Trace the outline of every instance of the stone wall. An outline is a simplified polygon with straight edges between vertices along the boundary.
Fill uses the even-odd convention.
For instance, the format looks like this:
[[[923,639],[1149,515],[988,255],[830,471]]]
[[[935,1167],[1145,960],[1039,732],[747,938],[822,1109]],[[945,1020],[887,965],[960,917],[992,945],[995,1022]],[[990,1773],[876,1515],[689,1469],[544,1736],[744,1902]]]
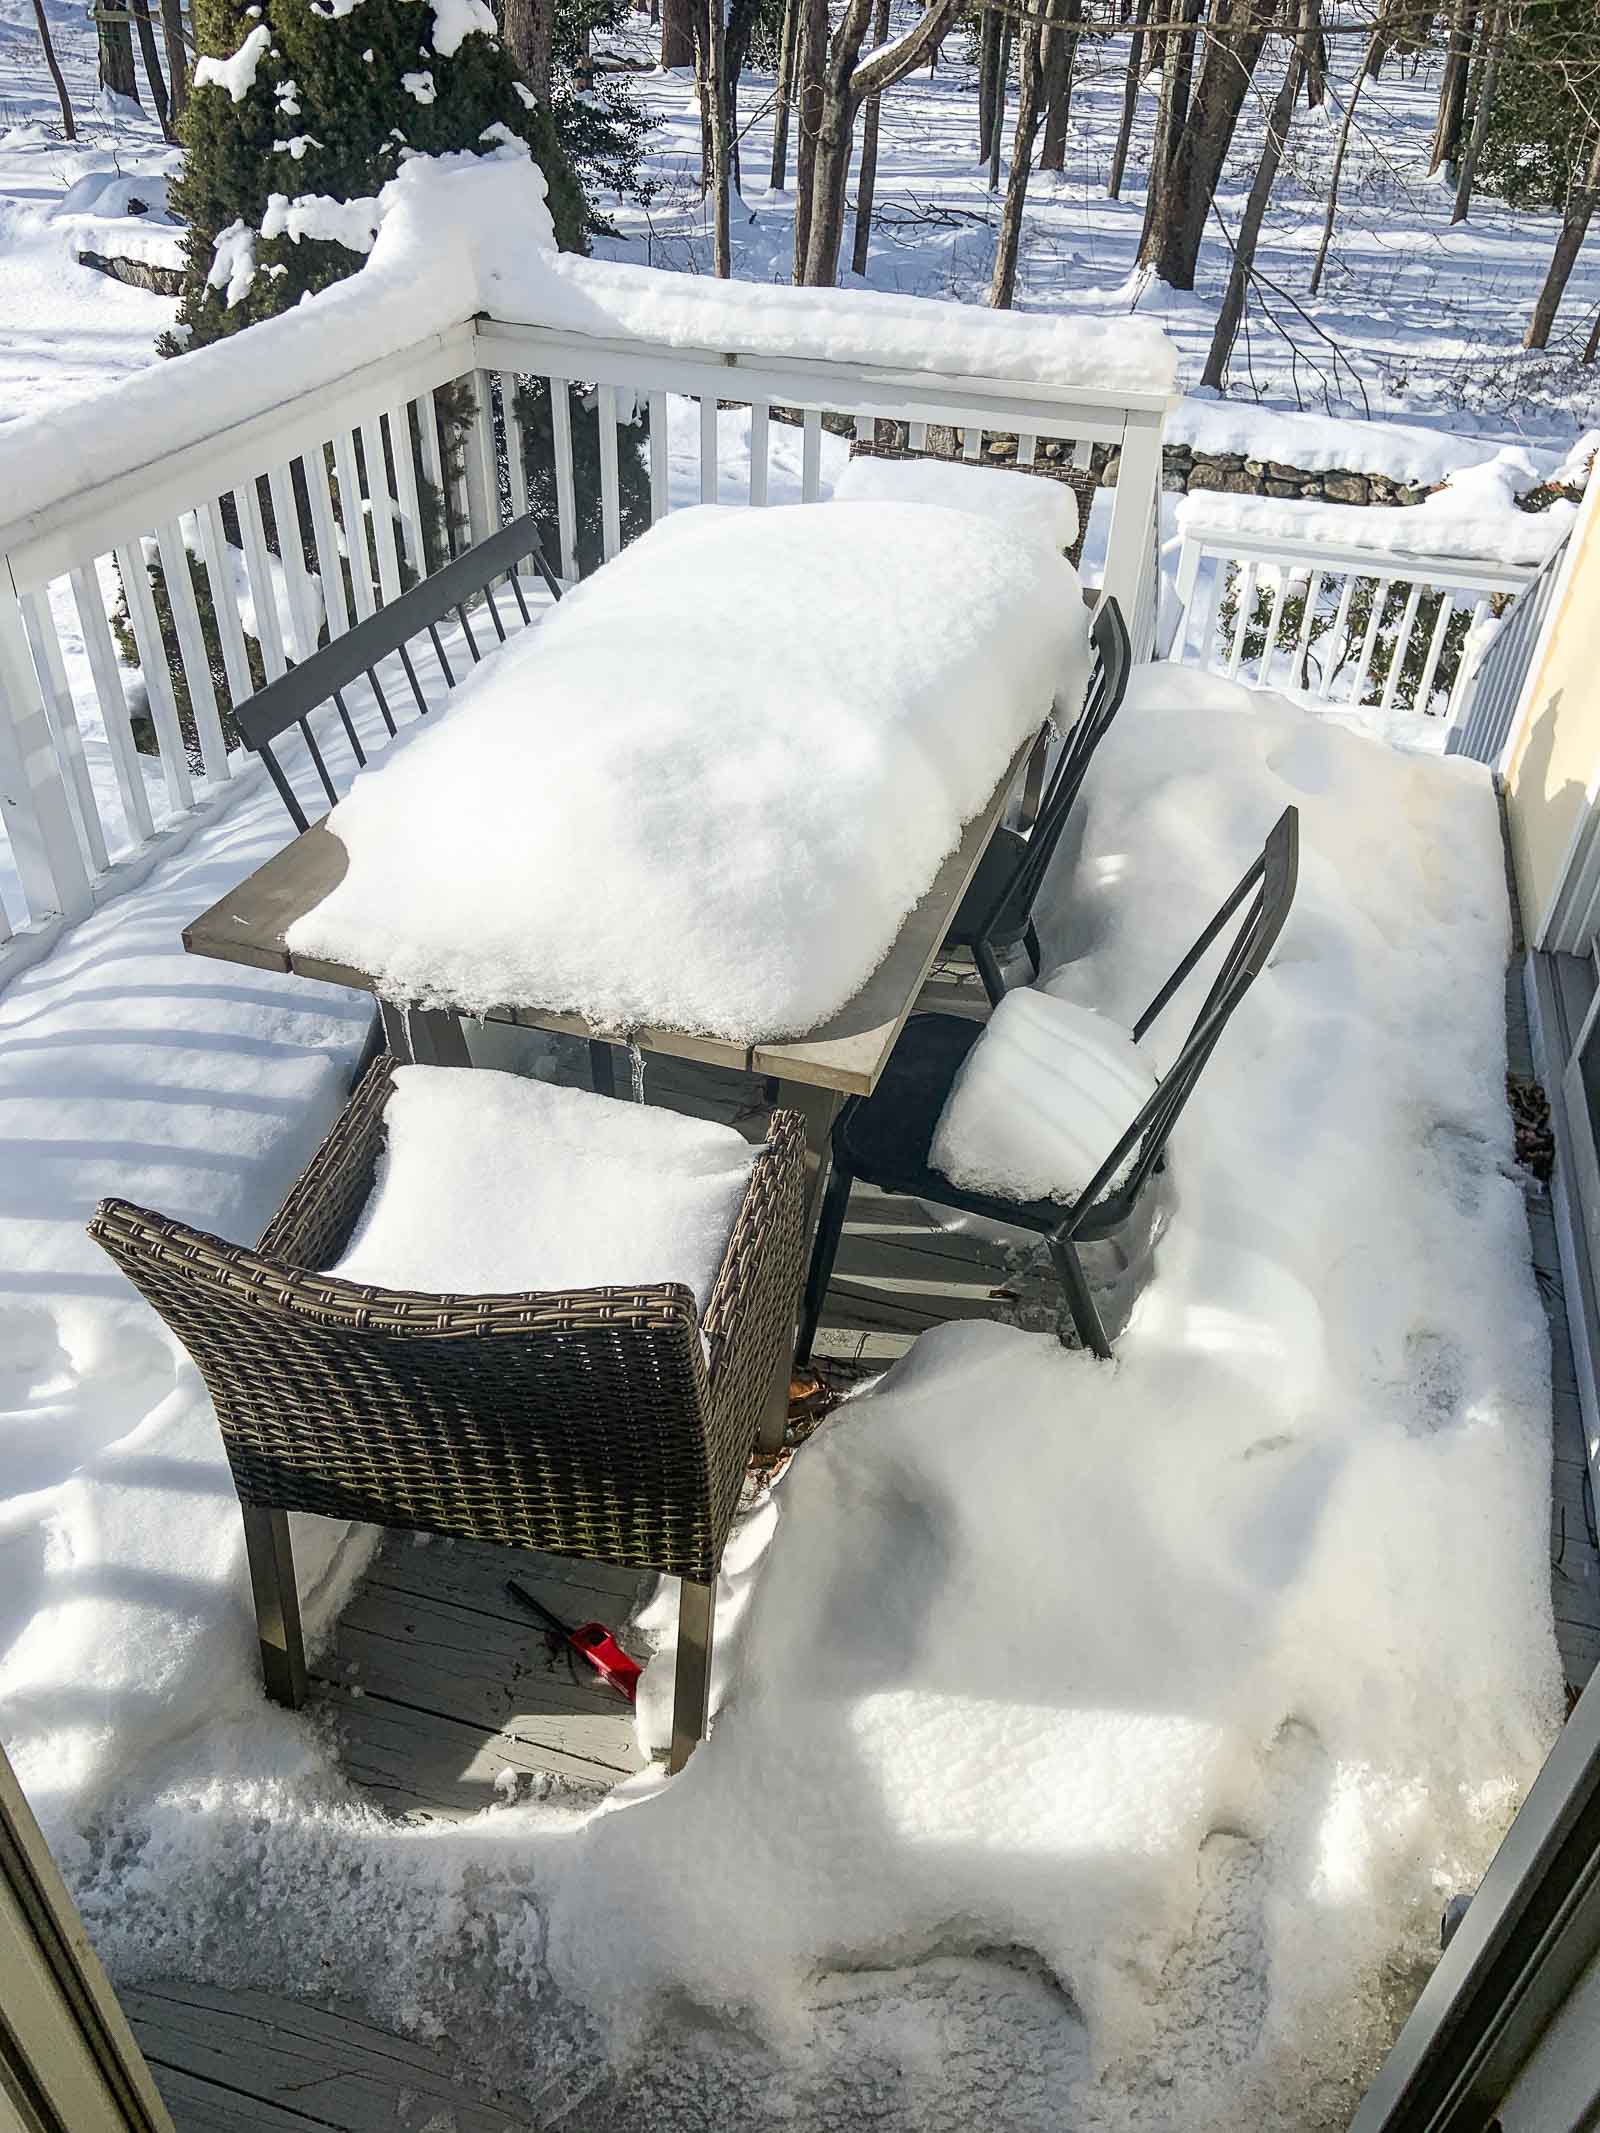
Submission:
[[[1163,488],[1177,494],[1217,492],[1365,506],[1411,506],[1421,503],[1434,487],[1408,483],[1379,474],[1343,469],[1305,469],[1281,462],[1252,458],[1240,453],[1201,453],[1184,443],[1168,443],[1164,449]],[[1120,456],[1114,446],[1093,445],[1088,468],[1076,478],[1103,487],[1115,486]],[[962,456],[962,433],[952,427],[929,426],[925,450],[930,456],[956,458]],[[1035,464],[1043,471],[1066,473],[1073,447],[1054,439],[1039,443]],[[1542,512],[1559,499],[1580,500],[1581,491],[1546,485],[1517,500],[1523,509]],[[877,421],[875,450],[888,455],[906,450],[907,428],[902,422]],[[987,436],[983,459],[996,466],[1014,463],[1017,451],[1016,437]],[[851,426],[841,417],[837,427],[847,431]]]

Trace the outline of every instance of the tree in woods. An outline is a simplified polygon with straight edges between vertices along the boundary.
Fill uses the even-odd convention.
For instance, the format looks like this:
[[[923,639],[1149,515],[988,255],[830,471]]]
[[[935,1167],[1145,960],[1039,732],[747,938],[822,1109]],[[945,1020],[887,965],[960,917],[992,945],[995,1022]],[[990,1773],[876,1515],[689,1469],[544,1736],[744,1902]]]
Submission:
[[[1123,100],[1107,188],[1109,197],[1119,199],[1126,168],[1141,82],[1148,59],[1146,26],[1150,18],[1152,0],[1135,0],[1132,22],[1133,29],[1124,79]]]
[[[881,91],[866,98],[862,127],[862,138],[857,177],[857,191],[852,256],[852,272],[863,277],[867,269],[875,188],[880,121]],[[871,31],[872,45],[875,50],[888,40],[890,20],[890,0],[875,0]]]
[[[846,188],[856,116],[868,97],[886,91],[921,65],[955,17],[960,0],[928,0],[916,25],[894,43],[861,54],[875,0],[848,0],[831,34],[827,0],[804,0],[794,117],[799,133],[795,230],[794,281],[807,286],[832,286],[836,281],[846,207]]]
[[[793,92],[793,80],[800,16],[799,0],[784,0],[775,59],[775,101],[769,185],[771,191],[781,193],[786,189],[790,108]]]
[[[1569,191],[1554,252],[1525,336],[1524,345],[1530,349],[1546,348],[1573,267],[1600,202],[1600,128],[1591,132],[1588,161]],[[1591,334],[1584,356],[1585,362],[1594,362],[1600,335]]]
[[[1503,60],[1485,126],[1478,181],[1516,205],[1563,208],[1586,163],[1592,133],[1600,119],[1600,11],[1591,0],[1539,0],[1536,6],[1513,0],[1505,8]]]
[[[1234,342],[1244,316],[1259,237],[1288,136],[1311,45],[1320,17],[1319,0],[1299,0],[1299,23],[1279,87],[1269,111],[1263,147],[1239,227],[1232,240],[1232,266],[1203,374],[1203,384],[1222,390]]]
[[[1453,225],[1466,220],[1469,213],[1476,173],[1494,105],[1500,72],[1508,10],[1504,0],[1499,5],[1491,4],[1486,15],[1484,58],[1479,70],[1473,120],[1457,170],[1457,181],[1451,219]]]
[[[42,0],[33,0],[34,16],[46,62],[59,103],[64,137],[69,141],[77,139],[75,119],[68,89],[59,64]]]
[[[1309,283],[1309,293],[1314,296],[1320,291],[1336,219],[1339,189],[1362,87],[1373,75],[1364,60],[1351,85],[1342,119],[1328,185],[1323,225]],[[1375,27],[1371,37],[1375,42],[1382,30]]]
[[[1465,122],[1466,98],[1477,13],[1477,0],[1452,0],[1445,60],[1441,73],[1437,116],[1430,163],[1430,174],[1454,165],[1459,155]]]
[[[1153,254],[1157,217],[1168,191],[1168,179],[1179,140],[1187,120],[1195,41],[1189,26],[1199,22],[1204,0],[1161,0],[1173,21],[1160,32],[1157,43],[1161,56],[1161,80],[1151,146],[1145,215],[1138,255],[1139,265],[1149,264]]]
[[[1276,0],[1234,0],[1224,20],[1208,25],[1203,58],[1192,96],[1187,94],[1164,149],[1159,186],[1154,178],[1138,262],[1173,288],[1193,289],[1206,221],[1256,68],[1277,13]],[[1169,38],[1169,61],[1179,44],[1193,50],[1194,37]]]
[[[107,0],[101,0],[94,12],[98,38],[99,79],[103,88],[113,94],[139,102],[134,60],[131,14],[123,8],[110,6]]]
[[[663,69],[674,70],[691,68],[695,62],[695,22],[700,0],[662,0],[660,62]]]
[[[182,0],[160,0],[160,12],[168,75],[170,103],[170,116],[174,137],[187,97],[189,61],[183,17]]]
[[[1044,112],[1044,132],[1040,160],[1041,171],[1062,172],[1064,165],[1074,79],[1080,36],[1077,26],[1083,19],[1083,0],[1066,0],[1058,14],[1059,26],[1044,37],[1044,73],[1041,86],[1041,96]]]
[[[1009,308],[1013,301],[1022,222],[1033,151],[1045,105],[1054,41],[1073,34],[1066,26],[1073,0],[1030,0],[1019,48],[1019,94],[1012,158],[988,300],[995,308]]]
[[[149,0],[128,0],[154,110],[164,138],[170,141],[175,138],[166,86],[156,45],[154,25],[150,12]]]

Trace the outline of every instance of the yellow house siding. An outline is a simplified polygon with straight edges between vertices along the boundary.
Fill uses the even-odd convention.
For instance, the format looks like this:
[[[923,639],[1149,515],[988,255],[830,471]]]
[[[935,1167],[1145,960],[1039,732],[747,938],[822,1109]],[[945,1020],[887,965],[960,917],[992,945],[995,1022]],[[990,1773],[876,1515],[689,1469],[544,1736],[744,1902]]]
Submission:
[[[1524,924],[1533,940],[1561,880],[1568,852],[1600,766],[1600,516],[1592,488],[1575,535],[1576,546],[1570,571],[1539,661],[1507,763],[1506,780],[1511,843]]]

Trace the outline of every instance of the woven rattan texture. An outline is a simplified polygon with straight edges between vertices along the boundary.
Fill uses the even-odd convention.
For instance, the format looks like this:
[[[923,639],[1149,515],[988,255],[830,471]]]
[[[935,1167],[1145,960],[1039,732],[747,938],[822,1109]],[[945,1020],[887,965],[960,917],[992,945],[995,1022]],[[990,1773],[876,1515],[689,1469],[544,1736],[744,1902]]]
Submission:
[[[797,1113],[774,1112],[706,1309],[706,1354],[690,1290],[679,1285],[483,1297],[426,1296],[355,1285],[319,1273],[342,1252],[372,1186],[393,1062],[374,1064],[254,1251],[235,1246],[117,1199],[102,1202],[89,1229],[188,1348],[210,1389],[240,1500],[252,1505],[448,1535],[705,1579],[715,1574],[766,1398],[791,1341],[800,1276],[805,1132]]]

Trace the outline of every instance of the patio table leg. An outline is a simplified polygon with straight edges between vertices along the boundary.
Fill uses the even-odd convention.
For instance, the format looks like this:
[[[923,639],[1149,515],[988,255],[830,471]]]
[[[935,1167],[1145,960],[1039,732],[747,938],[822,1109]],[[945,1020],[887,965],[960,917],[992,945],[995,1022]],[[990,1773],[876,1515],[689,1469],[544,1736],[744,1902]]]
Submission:
[[[710,1675],[716,1593],[716,1581],[704,1584],[685,1578],[680,1581],[678,1643],[676,1658],[672,1731],[668,1764],[669,1775],[681,1770],[695,1746],[705,1737],[708,1722]]]
[[[845,1099],[839,1091],[781,1078],[777,1083],[776,1107],[799,1111],[805,1120],[807,1185],[803,1230],[803,1264],[808,1269],[831,1164],[831,1129]],[[759,1450],[773,1453],[782,1447],[788,1411],[789,1381],[792,1374],[793,1344],[791,1340],[786,1366],[776,1375],[758,1439]]]

